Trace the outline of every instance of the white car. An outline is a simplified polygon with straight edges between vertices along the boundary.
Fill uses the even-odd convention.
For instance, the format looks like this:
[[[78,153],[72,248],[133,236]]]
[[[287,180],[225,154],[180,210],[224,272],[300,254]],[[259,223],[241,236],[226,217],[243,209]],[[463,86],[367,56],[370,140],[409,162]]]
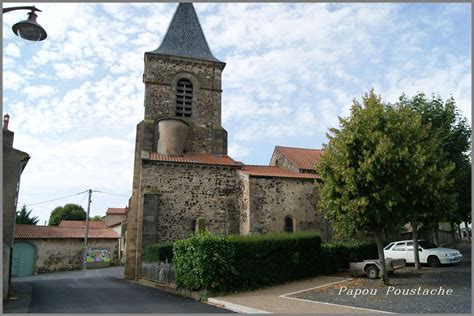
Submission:
[[[462,258],[462,254],[458,250],[447,248],[438,247],[429,241],[421,240],[418,242],[420,263],[426,263],[432,267],[438,267],[442,264],[450,264],[460,262]],[[384,248],[384,254],[386,258],[401,259],[399,258],[405,259],[407,263],[414,263],[413,239],[402,241],[392,242]]]

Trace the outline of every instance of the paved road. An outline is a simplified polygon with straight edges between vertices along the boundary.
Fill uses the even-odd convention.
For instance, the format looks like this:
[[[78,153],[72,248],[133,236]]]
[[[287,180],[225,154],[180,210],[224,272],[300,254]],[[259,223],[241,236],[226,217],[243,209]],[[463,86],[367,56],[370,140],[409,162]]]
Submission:
[[[24,278],[17,278],[13,280],[14,295],[20,298],[4,305],[4,312],[41,313],[225,313],[229,311],[160,290],[129,282],[122,279],[123,269],[119,268],[106,269],[48,274]],[[22,302],[28,306],[21,306]]]

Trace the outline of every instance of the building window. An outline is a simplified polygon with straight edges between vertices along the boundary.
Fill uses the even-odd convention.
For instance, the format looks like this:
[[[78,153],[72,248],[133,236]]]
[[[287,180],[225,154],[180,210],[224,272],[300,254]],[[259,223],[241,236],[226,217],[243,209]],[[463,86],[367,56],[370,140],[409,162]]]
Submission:
[[[181,117],[192,117],[192,108],[193,88],[192,83],[187,79],[180,79],[177,84],[176,101],[176,116]]]
[[[293,230],[293,220],[290,216],[286,216],[285,219],[285,231],[288,232],[293,232],[294,228]]]
[[[195,219],[191,221],[191,233],[195,233],[196,229],[196,225],[197,223],[196,219]]]

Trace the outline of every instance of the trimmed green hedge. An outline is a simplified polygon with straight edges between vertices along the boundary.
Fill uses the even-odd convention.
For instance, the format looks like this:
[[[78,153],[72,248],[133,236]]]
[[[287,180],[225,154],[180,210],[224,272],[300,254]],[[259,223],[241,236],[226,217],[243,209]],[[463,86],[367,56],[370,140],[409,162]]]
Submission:
[[[294,233],[270,233],[261,235],[241,236],[230,236],[229,239],[235,248],[235,256],[232,264],[235,270],[233,278],[228,281],[232,289],[249,289],[311,276],[317,274],[317,263],[320,258],[320,253],[321,239],[319,234],[315,232],[298,232]]]
[[[158,244],[150,245],[145,248],[145,260],[156,259],[164,260],[166,251],[168,260],[173,262],[176,273],[176,283],[180,287],[192,290],[226,291],[251,289],[323,274],[329,274],[349,268],[349,263],[378,257],[376,243],[363,241],[321,243],[319,233],[306,231],[293,233],[272,233],[246,236],[234,235],[226,237],[213,235],[209,232],[194,235],[188,239],[176,241],[172,250],[170,244]]]
[[[166,261],[171,262],[173,258],[173,243],[160,243],[156,244],[150,244],[145,246],[143,260],[146,261],[151,262]]]

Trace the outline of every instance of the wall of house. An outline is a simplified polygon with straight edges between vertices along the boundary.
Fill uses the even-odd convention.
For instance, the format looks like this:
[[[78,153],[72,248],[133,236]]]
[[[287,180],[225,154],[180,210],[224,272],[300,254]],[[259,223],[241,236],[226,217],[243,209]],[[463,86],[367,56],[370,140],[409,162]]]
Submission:
[[[326,221],[323,215],[315,210],[319,197],[318,193],[313,180],[304,179],[276,178],[258,177],[250,176],[249,181],[250,223],[249,222],[250,233],[264,233],[274,231],[284,231],[285,224],[284,220],[286,216],[292,217],[294,223],[295,231],[306,230],[316,230],[320,231],[322,238],[325,239],[326,233]]]
[[[187,237],[193,232],[192,221],[200,217],[204,218],[207,229],[215,233],[239,233],[239,218],[238,203],[240,187],[237,180],[237,175],[234,168],[230,167],[212,165],[178,164],[150,161],[143,163],[141,181],[142,179],[143,205],[143,247],[147,244],[151,243],[173,241]]]
[[[18,239],[18,241],[22,241],[30,243],[35,246],[36,254],[36,258],[34,270],[37,273],[77,270],[82,268],[84,243],[82,239]],[[88,247],[109,248],[111,249],[111,254],[113,259],[116,259],[118,255],[118,239],[88,239]]]
[[[3,129],[3,184],[2,188],[3,198],[2,208],[3,224],[2,228],[3,240],[2,250],[3,266],[2,272],[3,278],[3,299],[7,299],[9,288],[10,269],[15,222],[15,212],[17,208],[17,199],[18,197],[21,173],[21,160],[25,158],[27,154],[12,147],[14,134],[12,131]]]
[[[279,150],[275,150],[273,154],[269,165],[272,166],[277,166],[282,168],[291,170],[296,172],[300,172],[300,170],[283,155]]]
[[[118,257],[120,260],[120,262],[123,262],[126,255],[126,243],[125,226],[122,224],[121,224],[113,227],[110,227],[120,236],[120,240],[118,246]]]
[[[120,223],[124,218],[125,220],[125,215],[117,214],[110,214],[106,216],[106,226],[109,227],[116,224]],[[120,236],[120,232],[118,232],[119,234]]]

